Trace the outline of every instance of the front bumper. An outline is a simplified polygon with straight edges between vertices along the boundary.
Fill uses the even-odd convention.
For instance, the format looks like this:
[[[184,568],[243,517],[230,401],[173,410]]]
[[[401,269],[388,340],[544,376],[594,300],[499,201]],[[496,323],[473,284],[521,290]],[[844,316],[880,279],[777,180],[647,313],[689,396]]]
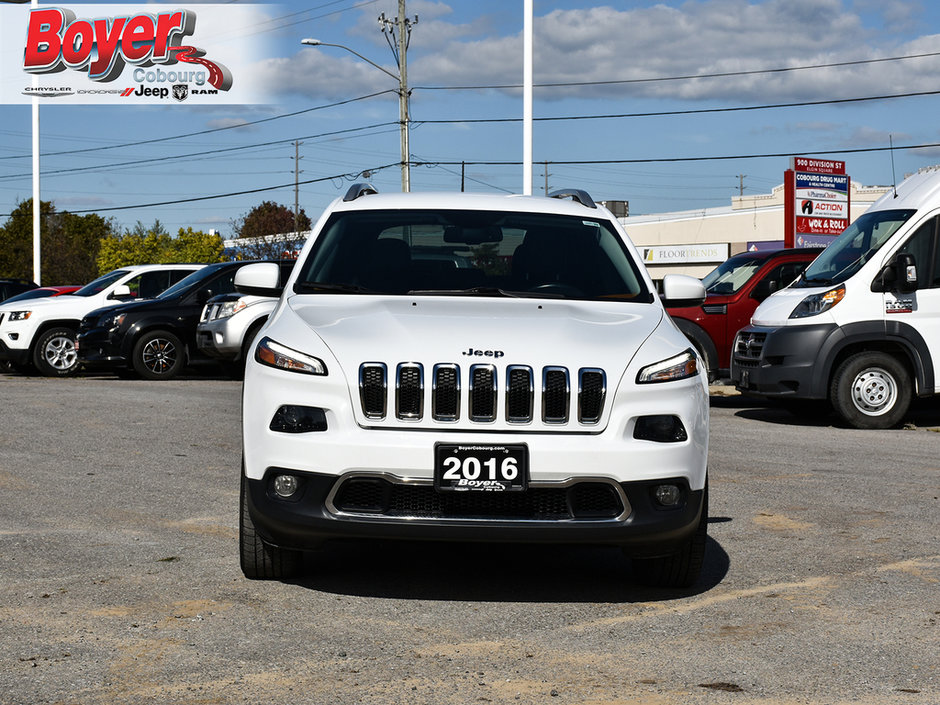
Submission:
[[[752,395],[771,398],[822,399],[827,397],[826,378],[821,363],[822,352],[827,345],[831,345],[834,335],[840,335],[838,328],[834,323],[809,325],[773,327],[751,326],[742,329],[736,336],[732,353],[731,377],[738,391]]]
[[[636,558],[664,555],[679,549],[695,532],[701,517],[704,490],[690,490],[684,478],[616,483],[589,478],[567,483],[532,485],[525,493],[450,492],[440,493],[426,483],[406,482],[392,476],[365,476],[341,477],[271,468],[261,480],[245,479],[247,507],[256,528],[267,542],[289,549],[310,549],[329,539],[346,538],[469,541],[511,543],[566,543],[619,545]],[[682,499],[676,507],[660,508],[653,498],[653,486],[672,481],[682,487]],[[273,476],[287,472],[300,478],[300,489],[290,500],[278,497],[272,487]],[[609,498],[619,497],[620,505],[597,499],[606,491]],[[349,487],[357,483],[374,485],[363,493]],[[583,499],[593,493],[594,500]]]
[[[26,364],[29,359],[29,350],[25,348],[23,349],[12,348],[6,345],[2,339],[0,339],[0,361],[8,361],[19,365]]]
[[[220,320],[199,324],[196,334],[196,344],[199,351],[205,355],[220,360],[236,360],[241,352],[241,338],[229,330],[227,323],[230,319],[220,319]]]
[[[120,340],[111,330],[102,328],[95,328],[81,331],[76,338],[76,348],[79,361],[87,367],[97,367],[95,368],[126,366],[128,362],[121,349]]]

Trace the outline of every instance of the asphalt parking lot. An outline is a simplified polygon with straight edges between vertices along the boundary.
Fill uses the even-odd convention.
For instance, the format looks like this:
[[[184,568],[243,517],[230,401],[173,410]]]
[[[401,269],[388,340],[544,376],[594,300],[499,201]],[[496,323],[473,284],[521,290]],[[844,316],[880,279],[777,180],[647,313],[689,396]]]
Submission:
[[[0,704],[206,703],[631,703],[840,704],[844,703],[937,705],[940,693],[940,402],[917,405],[905,430],[861,431],[836,427],[831,420],[801,422],[781,410],[716,390],[712,400],[710,535],[703,581],[691,591],[653,591],[631,582],[630,564],[615,549],[465,545],[342,544],[313,557],[311,577],[292,583],[246,581],[238,568],[237,543],[240,382],[203,378],[151,382],[98,378],[49,379],[0,373]]]

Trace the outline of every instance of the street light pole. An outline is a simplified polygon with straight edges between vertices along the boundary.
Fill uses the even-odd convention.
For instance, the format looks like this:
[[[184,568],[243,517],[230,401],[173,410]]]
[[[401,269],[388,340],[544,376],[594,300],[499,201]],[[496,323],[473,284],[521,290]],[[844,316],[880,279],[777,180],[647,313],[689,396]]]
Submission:
[[[301,43],[310,46],[329,46],[344,49],[398,81],[399,108],[400,120],[401,176],[402,192],[410,192],[409,95],[407,77],[407,51],[412,26],[419,20],[416,15],[413,22],[405,17],[405,0],[398,0],[399,14],[394,20],[388,20],[383,13],[378,19],[395,56],[399,71],[396,75],[358,52],[345,45],[325,42],[311,38],[302,39]]]

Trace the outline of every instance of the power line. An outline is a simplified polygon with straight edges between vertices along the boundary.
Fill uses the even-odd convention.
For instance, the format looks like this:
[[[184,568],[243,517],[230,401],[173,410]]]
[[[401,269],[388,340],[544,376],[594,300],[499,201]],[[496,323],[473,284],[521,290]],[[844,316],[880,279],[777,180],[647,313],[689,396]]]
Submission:
[[[940,91],[924,91],[901,94],[798,102],[745,106],[736,106],[721,108],[711,108],[635,113],[537,117],[532,120],[540,122],[653,117],[746,111],[841,104],[917,97],[940,94]],[[523,118],[472,118],[470,119],[450,119],[413,121],[419,124],[465,124],[488,123],[510,123],[521,122]]]
[[[45,157],[86,153],[154,143],[163,143],[168,141],[213,133],[255,125],[311,112],[339,106],[375,97],[389,93],[397,93],[396,91],[389,89],[375,93],[329,104],[309,108],[252,121],[189,133],[133,142],[72,150],[66,150],[55,152],[43,152],[40,156]],[[0,157],[1,160],[24,158],[30,158],[29,154]]]
[[[385,122],[361,127],[351,128],[301,137],[294,137],[249,145],[222,148],[184,154],[133,160],[126,162],[102,165],[54,170],[42,172],[47,176],[68,173],[73,173],[106,169],[114,169],[129,166],[136,166],[147,163],[163,162],[222,153],[231,152],[288,143],[298,140],[313,139],[344,134],[393,125],[398,126],[398,122]],[[31,174],[0,175],[0,180],[12,180],[29,176]]]
[[[891,147],[881,147],[770,153],[733,155],[717,155],[697,157],[686,157],[592,160],[542,160],[542,164],[561,166],[693,162],[775,158],[788,158],[798,153],[802,155],[817,156],[844,154],[873,153],[893,150],[908,150],[940,147],[940,142]],[[70,211],[75,214],[107,212],[196,202],[290,188],[295,184],[289,183],[279,185],[213,195],[170,200],[159,202]],[[520,166],[522,161],[442,161],[411,161],[412,166],[440,167],[465,165],[472,166]],[[340,179],[354,179],[368,172],[400,167],[400,162],[394,162],[377,167],[372,167],[358,171],[301,181],[300,184],[309,184]],[[0,217],[11,217],[13,213],[6,213]]]
[[[869,64],[939,56],[940,52],[933,52],[920,54],[851,61],[837,62],[822,64],[729,72],[721,72],[706,74],[695,74],[666,77],[656,77],[637,79],[571,82],[535,83],[534,87],[576,87],[583,86],[637,84],[710,78],[716,78],[768,74]],[[415,86],[413,90],[469,90],[492,89],[516,89],[523,88],[523,84],[497,84],[495,85],[460,86]]]

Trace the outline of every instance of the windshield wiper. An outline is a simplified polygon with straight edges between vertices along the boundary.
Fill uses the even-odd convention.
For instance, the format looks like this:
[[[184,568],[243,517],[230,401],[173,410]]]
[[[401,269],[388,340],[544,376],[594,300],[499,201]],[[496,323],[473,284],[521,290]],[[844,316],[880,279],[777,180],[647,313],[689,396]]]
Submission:
[[[800,275],[800,281],[808,285],[828,285],[832,283],[832,279],[823,277],[824,278],[807,278],[804,270]]]
[[[510,291],[495,287],[478,286],[465,289],[419,289],[408,291],[407,295],[425,295],[472,296],[477,295],[490,296],[495,295],[512,298],[566,298],[562,295],[557,293],[533,292],[522,292]]]
[[[337,283],[307,282],[297,282],[294,288],[297,293],[314,293],[321,292],[344,293],[376,293],[372,290],[358,285]]]

